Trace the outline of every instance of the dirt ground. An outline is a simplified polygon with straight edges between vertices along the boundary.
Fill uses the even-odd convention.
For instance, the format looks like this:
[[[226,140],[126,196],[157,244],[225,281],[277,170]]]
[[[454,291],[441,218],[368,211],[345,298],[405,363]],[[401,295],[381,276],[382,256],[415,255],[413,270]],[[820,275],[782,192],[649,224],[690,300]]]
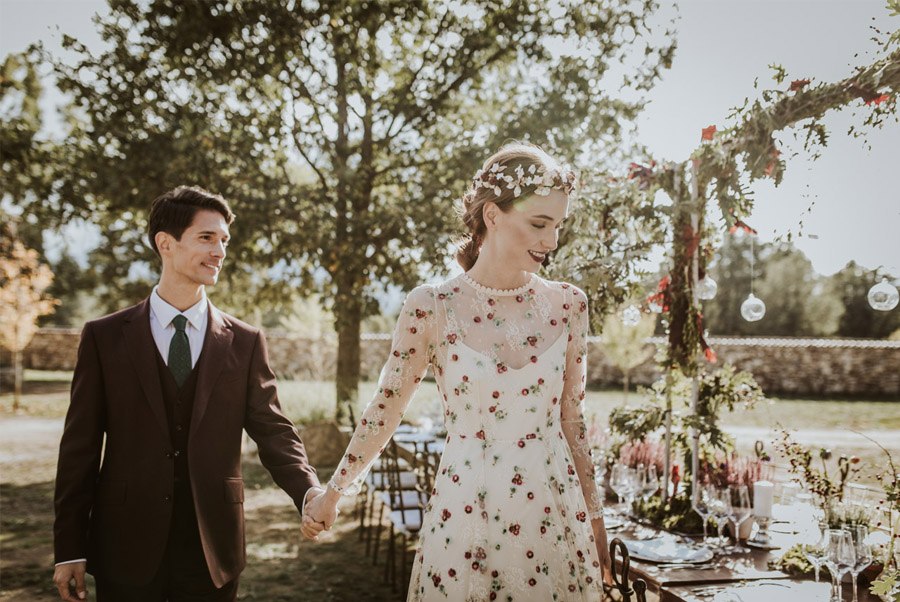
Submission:
[[[299,532],[299,517],[288,496],[275,486],[268,474],[255,458],[249,457],[244,461],[245,509],[247,520],[248,566],[241,578],[240,599],[267,601],[380,601],[405,599],[405,593],[393,593],[389,585],[383,583],[383,559],[374,567],[358,537],[351,507],[346,507],[330,535],[318,544],[303,541]],[[53,507],[53,485],[58,444],[62,429],[62,419],[24,416],[2,411],[0,415],[0,600],[30,601],[58,599],[51,578],[53,570],[52,535]]]

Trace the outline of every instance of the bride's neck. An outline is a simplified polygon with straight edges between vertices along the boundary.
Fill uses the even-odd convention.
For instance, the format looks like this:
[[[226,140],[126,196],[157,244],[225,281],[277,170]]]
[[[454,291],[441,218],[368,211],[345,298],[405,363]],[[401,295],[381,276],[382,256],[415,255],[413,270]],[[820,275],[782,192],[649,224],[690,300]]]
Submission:
[[[488,253],[481,253],[472,268],[467,271],[468,276],[485,287],[502,290],[519,288],[529,282],[532,274],[524,270],[510,269],[494,258]]]

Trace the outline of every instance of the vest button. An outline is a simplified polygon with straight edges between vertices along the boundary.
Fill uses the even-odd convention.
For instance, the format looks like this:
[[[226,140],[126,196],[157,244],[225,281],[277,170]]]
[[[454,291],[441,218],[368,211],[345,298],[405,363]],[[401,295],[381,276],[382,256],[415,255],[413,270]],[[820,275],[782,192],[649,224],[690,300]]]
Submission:
[[[172,498],[171,497],[170,495],[165,495],[163,499],[164,502],[170,502]]]

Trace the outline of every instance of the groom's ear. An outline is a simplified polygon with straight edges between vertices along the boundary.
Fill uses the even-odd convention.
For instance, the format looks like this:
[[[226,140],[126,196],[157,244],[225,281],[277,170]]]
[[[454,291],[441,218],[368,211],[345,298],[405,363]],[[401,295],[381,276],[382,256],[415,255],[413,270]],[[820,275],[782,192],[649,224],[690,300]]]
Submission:
[[[155,235],[154,239],[158,250],[161,257],[165,254],[171,251],[171,247],[173,238],[170,234],[162,231],[158,231]]]

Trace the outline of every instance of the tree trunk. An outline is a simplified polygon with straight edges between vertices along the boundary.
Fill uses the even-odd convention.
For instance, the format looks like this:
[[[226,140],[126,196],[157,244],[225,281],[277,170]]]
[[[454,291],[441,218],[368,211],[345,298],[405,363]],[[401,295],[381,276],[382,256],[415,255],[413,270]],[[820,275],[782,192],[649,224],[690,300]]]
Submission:
[[[352,286],[345,281],[340,283],[335,305],[336,328],[338,337],[338,346],[335,378],[337,398],[336,419],[339,424],[351,424],[351,413],[357,404],[360,375],[360,339],[363,305],[361,293],[355,293]]]
[[[22,390],[22,351],[17,349],[13,351],[14,381],[13,411],[18,411],[20,408],[20,398]]]

